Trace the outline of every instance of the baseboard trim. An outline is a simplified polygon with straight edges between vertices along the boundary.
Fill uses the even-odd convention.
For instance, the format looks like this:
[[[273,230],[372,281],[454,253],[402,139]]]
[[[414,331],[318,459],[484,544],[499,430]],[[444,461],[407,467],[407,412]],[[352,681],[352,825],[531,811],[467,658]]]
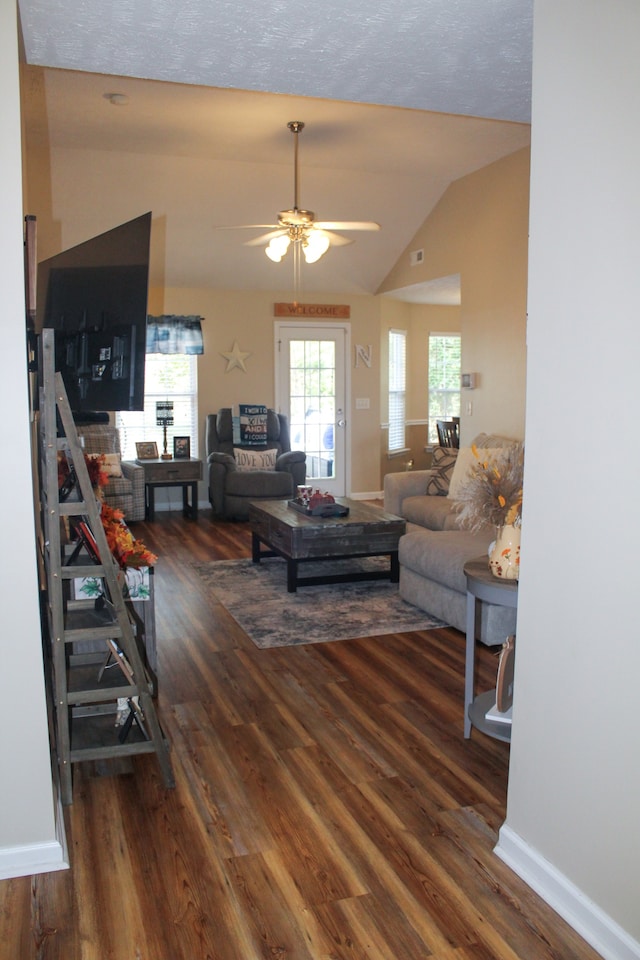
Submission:
[[[540,896],[606,960],[640,960],[640,943],[633,938],[538,852],[527,844],[521,837],[505,824],[500,830],[498,843],[494,850],[495,854],[531,887]]]
[[[10,879],[68,869],[69,865],[64,846],[58,841],[50,841],[52,842],[0,849],[0,880]]]
[[[34,875],[68,869],[70,865],[62,805],[60,801],[59,791],[55,779],[53,783],[55,802],[55,831],[56,839],[48,842],[0,849],[0,880]]]
[[[355,501],[381,500],[385,497],[383,491],[373,491],[371,492],[350,493],[349,498]]]

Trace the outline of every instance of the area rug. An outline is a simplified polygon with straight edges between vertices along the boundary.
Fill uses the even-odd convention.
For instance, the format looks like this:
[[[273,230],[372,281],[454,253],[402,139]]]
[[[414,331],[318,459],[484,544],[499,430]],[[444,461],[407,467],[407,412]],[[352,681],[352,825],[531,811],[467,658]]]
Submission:
[[[398,585],[382,580],[299,587],[296,593],[287,593],[286,563],[281,558],[268,558],[255,565],[251,560],[219,561],[193,565],[194,570],[207,586],[211,596],[223,605],[256,645],[260,649],[384,635],[392,633],[434,629],[446,625],[401,599],[398,592]],[[335,572],[337,566],[320,561],[307,565],[308,575]],[[352,562],[362,569],[388,565],[388,558],[368,558]]]

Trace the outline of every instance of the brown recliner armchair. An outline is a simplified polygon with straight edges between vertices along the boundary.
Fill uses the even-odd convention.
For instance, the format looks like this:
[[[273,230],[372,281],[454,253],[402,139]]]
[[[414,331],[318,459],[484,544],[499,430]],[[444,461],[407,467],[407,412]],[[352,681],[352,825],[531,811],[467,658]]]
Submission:
[[[261,453],[275,449],[275,469],[262,469],[240,470],[234,455],[233,424],[231,408],[221,408],[218,413],[207,415],[206,432],[206,447],[208,474],[209,498],[214,515],[229,519],[248,519],[249,501],[265,499],[289,499],[295,495],[297,486],[306,484],[306,454],[302,451],[291,451],[288,419],[269,408],[267,415],[267,442],[261,446],[250,446],[236,443],[234,448]]]

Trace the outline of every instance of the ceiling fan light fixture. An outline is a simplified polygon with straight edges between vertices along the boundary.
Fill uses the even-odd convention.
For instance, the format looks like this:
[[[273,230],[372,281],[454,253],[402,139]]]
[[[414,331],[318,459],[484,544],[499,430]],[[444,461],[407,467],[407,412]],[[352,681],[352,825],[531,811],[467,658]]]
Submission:
[[[290,239],[286,234],[271,239],[265,250],[266,255],[274,262],[280,262],[286,253],[290,243]]]
[[[307,263],[315,263],[322,257],[332,243],[338,246],[354,242],[335,233],[336,230],[380,230],[379,224],[368,221],[316,221],[314,212],[298,206],[298,135],[305,125],[302,121],[290,121],[287,126],[294,136],[294,203],[290,209],[282,210],[277,215],[278,224],[262,224],[244,225],[251,229],[268,226],[270,232],[246,242],[249,247],[269,242],[265,249],[267,257],[273,262],[279,263],[286,254],[289,247],[293,243],[293,251],[299,268],[302,253]]]
[[[317,262],[324,254],[330,246],[330,242],[329,237],[322,233],[317,231],[312,231],[307,236],[303,244],[303,251],[306,262],[311,263]]]

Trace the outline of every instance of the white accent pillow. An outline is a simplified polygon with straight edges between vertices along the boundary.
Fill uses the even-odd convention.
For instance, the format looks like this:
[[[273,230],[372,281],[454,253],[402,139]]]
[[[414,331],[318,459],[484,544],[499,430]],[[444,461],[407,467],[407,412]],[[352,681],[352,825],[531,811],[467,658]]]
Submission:
[[[478,448],[476,458],[471,447],[464,447],[459,450],[453,470],[447,496],[451,499],[459,499],[459,494],[469,478],[473,469],[479,461],[482,462],[495,459],[502,451],[498,448]]]
[[[121,455],[118,453],[110,453],[108,454],[103,454],[104,460],[102,467],[103,471],[111,478],[122,478],[123,476],[121,465]]]
[[[275,470],[276,462],[278,455],[278,451],[274,448],[261,451],[253,450],[245,450],[234,446],[234,456],[238,471]]]

